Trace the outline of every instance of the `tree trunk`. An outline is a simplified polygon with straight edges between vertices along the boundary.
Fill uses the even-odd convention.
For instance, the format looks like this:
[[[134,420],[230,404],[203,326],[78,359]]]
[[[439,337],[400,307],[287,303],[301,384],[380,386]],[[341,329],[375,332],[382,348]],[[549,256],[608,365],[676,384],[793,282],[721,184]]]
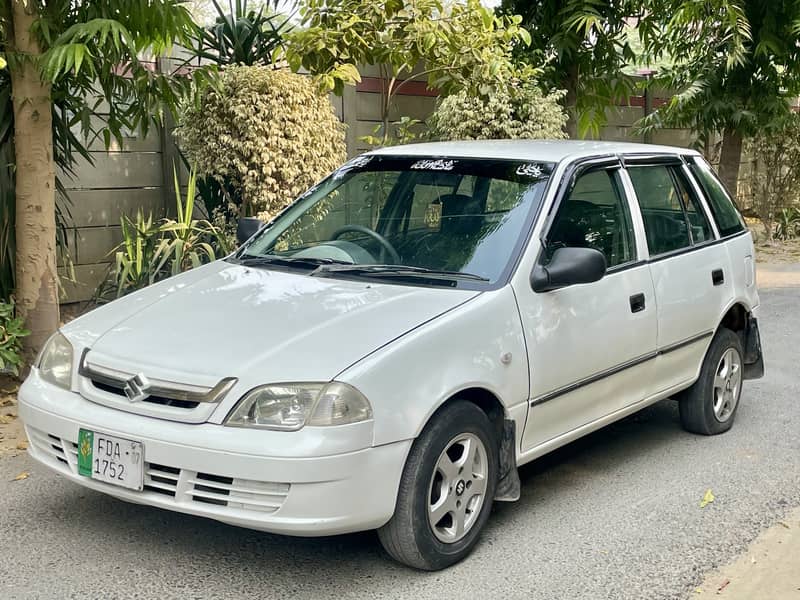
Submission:
[[[720,156],[719,175],[721,180],[736,201],[737,195],[737,189],[742,150],[742,137],[740,133],[734,130],[726,129],[723,134],[722,148]]]
[[[765,231],[765,240],[768,244],[772,244],[774,241],[774,222],[772,218],[765,218],[763,217],[760,219]]]
[[[16,171],[16,298],[19,311],[31,333],[25,340],[26,355],[29,360],[59,325],[58,282],[56,264],[55,177],[53,153],[50,86],[42,82],[37,66],[41,51],[38,41],[29,31],[36,17],[35,4],[24,0],[12,0],[13,28],[13,48],[20,60],[18,64],[9,65],[12,85]]]
[[[566,91],[566,95],[564,99],[565,108],[567,112],[568,120],[566,124],[566,133],[570,139],[578,139],[577,104],[577,91],[579,76],[578,68],[577,64],[572,64],[567,67],[567,71],[563,81],[563,86]]]

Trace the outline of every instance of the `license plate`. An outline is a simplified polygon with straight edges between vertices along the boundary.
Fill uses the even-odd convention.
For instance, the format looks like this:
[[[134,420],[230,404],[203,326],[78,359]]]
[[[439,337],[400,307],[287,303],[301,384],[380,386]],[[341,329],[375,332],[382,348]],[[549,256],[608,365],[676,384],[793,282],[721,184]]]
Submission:
[[[117,437],[102,433],[84,429],[80,429],[78,443],[78,471],[80,475],[111,484],[135,490],[141,490],[143,485],[143,470],[144,456],[142,443]]]

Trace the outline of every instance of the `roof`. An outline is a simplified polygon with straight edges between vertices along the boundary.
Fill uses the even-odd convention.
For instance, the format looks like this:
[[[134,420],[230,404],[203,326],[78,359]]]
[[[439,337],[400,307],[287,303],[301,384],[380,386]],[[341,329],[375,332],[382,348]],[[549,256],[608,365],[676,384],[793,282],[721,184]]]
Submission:
[[[386,147],[367,153],[373,155],[391,155],[505,159],[547,162],[559,162],[566,158],[574,159],[584,157],[619,154],[685,154],[698,155],[696,151],[684,148],[646,144],[599,141],[561,140],[480,140],[474,141],[432,142]]]

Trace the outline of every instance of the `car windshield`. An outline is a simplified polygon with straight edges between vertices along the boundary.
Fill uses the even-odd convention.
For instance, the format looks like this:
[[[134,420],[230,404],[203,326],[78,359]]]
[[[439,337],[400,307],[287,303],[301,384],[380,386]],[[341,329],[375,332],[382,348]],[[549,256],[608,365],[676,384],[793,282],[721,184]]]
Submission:
[[[237,253],[236,259],[267,267],[308,269],[310,274],[337,277],[350,276],[391,279],[401,283],[426,284],[444,281],[455,287],[467,283],[487,285],[506,278],[544,192],[554,164],[492,159],[431,158],[391,156],[363,156],[352,160],[305,194]]]

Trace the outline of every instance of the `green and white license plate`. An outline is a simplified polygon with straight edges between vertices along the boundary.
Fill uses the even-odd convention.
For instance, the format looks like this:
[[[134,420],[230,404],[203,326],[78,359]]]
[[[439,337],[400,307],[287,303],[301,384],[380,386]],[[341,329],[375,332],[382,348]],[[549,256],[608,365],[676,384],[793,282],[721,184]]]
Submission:
[[[142,490],[143,482],[143,475],[144,453],[142,443],[113,436],[99,432],[84,429],[80,429],[78,441],[78,471],[80,475],[111,484],[135,490]]]

